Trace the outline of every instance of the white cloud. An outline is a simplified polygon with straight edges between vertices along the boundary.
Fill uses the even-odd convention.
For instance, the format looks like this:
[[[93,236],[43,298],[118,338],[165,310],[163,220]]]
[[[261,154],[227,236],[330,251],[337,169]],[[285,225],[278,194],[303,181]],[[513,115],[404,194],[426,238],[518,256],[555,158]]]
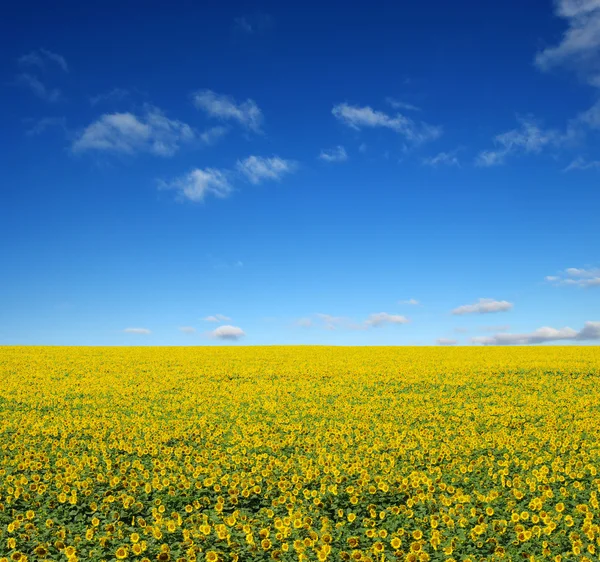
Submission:
[[[438,345],[447,346],[452,346],[457,344],[458,342],[457,340],[448,338],[439,338],[435,341]]]
[[[224,325],[219,327],[210,333],[212,337],[219,339],[226,340],[237,340],[245,336],[245,332],[241,328],[234,326]]]
[[[565,138],[556,131],[547,129],[542,129],[531,117],[526,118],[519,118],[520,123],[520,127],[497,135],[494,139],[494,143],[499,147],[496,149],[483,151],[478,154],[475,161],[476,165],[486,167],[503,164],[507,156],[518,153],[539,153],[544,148],[548,146],[556,146],[562,142]]]
[[[37,66],[41,68],[45,67],[47,62],[52,62],[59,66],[64,72],[68,72],[68,66],[64,57],[59,54],[53,52],[42,48],[36,51],[33,51],[28,54],[22,56],[17,60],[21,65],[32,66]]]
[[[214,144],[228,133],[229,129],[226,127],[220,126],[216,126],[206,130],[199,135],[202,142],[207,145],[211,145]]]
[[[600,268],[568,268],[558,275],[545,277],[546,281],[558,286],[575,286],[587,288],[590,287],[600,287]]]
[[[188,334],[192,334],[196,332],[196,330],[194,327],[184,326],[183,327],[179,327],[179,330],[183,333]]]
[[[237,162],[237,169],[242,174],[253,184],[258,184],[265,180],[280,180],[283,175],[293,172],[297,166],[295,162],[290,160],[286,160],[276,156],[270,158],[251,156],[243,160]]]
[[[203,320],[209,322],[220,322],[231,321],[231,318],[227,316],[221,314],[217,314],[215,315],[208,316],[203,319]]]
[[[193,94],[194,105],[198,108],[206,112],[209,116],[223,120],[232,120],[236,121],[244,127],[255,132],[260,132],[263,119],[263,115],[261,110],[253,100],[249,99],[242,103],[238,103],[230,96],[215,93],[211,90],[199,90]]]
[[[411,111],[420,111],[420,108],[412,104],[408,103],[389,97],[385,100],[392,108],[397,109],[401,109]]]
[[[348,160],[347,152],[343,146],[340,145],[336,147],[331,149],[325,149],[320,151],[319,159],[323,160],[327,162],[342,162]]]
[[[542,70],[546,71],[552,68],[561,66],[575,71],[582,78],[596,87],[600,87],[600,0],[555,0],[556,15],[565,19],[568,27],[558,45],[545,48],[536,54],[535,63]]]
[[[161,156],[171,156],[179,149],[180,144],[191,141],[196,137],[193,129],[188,125],[180,121],[167,118],[158,108],[148,106],[144,115],[139,117],[131,113],[120,113],[104,114],[96,121],[86,127],[75,140],[72,147],[75,152],[81,152],[91,150],[130,154],[145,152]]]
[[[38,78],[30,74],[25,73],[19,75],[17,78],[17,82],[27,87],[39,98],[52,103],[60,100],[61,96],[60,90],[47,88]]]
[[[417,300],[413,298],[410,298],[410,299],[398,301],[398,304],[405,305],[411,305],[415,306],[420,304],[421,303]]]
[[[578,157],[571,162],[563,171],[581,170],[596,169],[600,169],[600,160],[588,161],[581,157]]]
[[[542,327],[530,333],[518,334],[496,334],[490,337],[480,337],[472,338],[472,343],[479,343],[485,345],[526,345],[565,340],[569,341],[591,341],[600,340],[600,322],[586,322],[580,331],[576,331],[568,327],[557,329],[549,327]]]
[[[146,328],[127,328],[123,330],[126,333],[135,334],[146,335],[151,333],[151,330],[150,330]]]
[[[395,325],[410,323],[409,319],[403,316],[383,312],[370,314],[364,322],[358,323],[347,317],[330,315],[321,313],[313,315],[322,322],[322,328],[329,330],[345,329],[354,330],[365,330],[382,326],[388,324],[397,324]],[[308,327],[307,320],[313,325],[312,321],[308,318],[301,319],[304,325]]]
[[[440,166],[438,165],[461,166],[455,152],[439,152],[436,156],[423,158],[423,164],[435,167]]]
[[[168,182],[163,181],[159,181],[159,189],[171,189],[176,191],[178,200],[182,201],[187,200],[195,202],[202,202],[208,195],[220,198],[226,198],[232,192],[233,188],[230,183],[225,172],[211,168],[204,169],[195,169],[186,174]]]
[[[500,312],[511,310],[515,306],[511,303],[506,301],[499,301],[487,298],[480,298],[477,303],[460,306],[451,311],[453,315],[475,314],[480,314]]]
[[[302,327],[308,328],[313,326],[313,321],[309,318],[301,318],[296,321],[296,325]]]
[[[510,329],[510,325],[499,325],[495,326],[491,325],[493,326],[484,326],[480,327],[480,330],[488,332],[504,332],[509,330]]]
[[[90,98],[90,104],[94,106],[100,103],[111,103],[121,101],[129,96],[129,91],[121,88],[114,88],[108,92],[96,95]]]
[[[405,324],[411,322],[405,316],[389,314],[384,312],[370,314],[368,318],[365,322],[365,325],[369,327],[376,327],[381,326],[387,324]]]
[[[360,130],[364,128],[372,128],[381,127],[390,129],[401,135],[410,143],[417,144],[436,139],[442,135],[442,128],[437,126],[433,126],[423,122],[417,122],[399,113],[391,116],[384,112],[375,110],[368,106],[362,107],[343,103],[335,106],[332,110],[332,114],[342,123],[356,130]]]
[[[48,117],[37,120],[33,123],[30,128],[26,130],[26,135],[31,136],[39,135],[52,128],[57,128],[62,129],[65,133],[67,129],[65,117]]]

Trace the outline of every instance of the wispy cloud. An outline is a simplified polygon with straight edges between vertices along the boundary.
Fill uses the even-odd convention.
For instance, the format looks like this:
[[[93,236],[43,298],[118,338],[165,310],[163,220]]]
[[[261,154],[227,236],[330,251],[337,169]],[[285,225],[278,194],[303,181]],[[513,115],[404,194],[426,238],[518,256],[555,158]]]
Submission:
[[[48,62],[58,65],[64,72],[69,72],[68,65],[65,58],[61,55],[43,48],[36,50],[22,56],[18,59],[19,64],[26,66],[36,66],[40,68],[45,68]]]
[[[415,306],[420,304],[420,301],[417,300],[413,298],[410,298],[410,299],[398,301],[398,304],[405,305],[411,305]]]
[[[203,202],[209,196],[220,198],[225,198],[229,196],[234,189],[229,180],[227,172],[212,168],[201,169],[197,168],[184,175],[169,181],[159,180],[158,184],[159,189],[168,190],[174,190],[177,194],[177,199],[181,201]]]
[[[545,277],[546,281],[557,286],[576,286],[585,288],[594,287],[600,287],[600,268],[568,268],[556,275]]]
[[[460,306],[451,311],[453,315],[478,314],[494,313],[499,312],[508,311],[512,309],[514,305],[507,301],[499,301],[488,298],[481,298],[475,303]]]
[[[90,98],[90,104],[93,106],[103,103],[113,103],[122,101],[127,98],[128,98],[130,94],[128,90],[120,88],[114,88],[107,92],[99,94]]]
[[[600,169],[600,161],[598,160],[587,161],[582,157],[578,157],[572,161],[564,170],[565,172],[575,170],[579,170]]]
[[[206,89],[197,91],[193,95],[193,99],[194,105],[212,117],[224,120],[232,120],[237,122],[244,127],[255,132],[260,132],[263,120],[263,114],[256,102],[250,99],[240,103],[236,102],[234,98],[228,95],[218,94],[211,90]]]
[[[37,120],[27,120],[30,124],[29,128],[26,131],[26,135],[31,136],[35,136],[43,133],[49,129],[57,128],[65,132],[67,131],[66,122],[66,117],[47,117]]]
[[[214,323],[222,322],[231,321],[231,318],[227,316],[220,314],[216,314],[214,315],[208,316],[202,319],[207,322],[216,322]]]
[[[324,313],[320,313],[313,315],[314,319],[309,317],[301,318],[296,321],[297,325],[305,327],[312,327],[316,326],[328,330],[336,330],[340,329],[355,330],[366,330],[372,328],[377,328],[386,325],[400,325],[409,323],[411,321],[404,316],[381,312],[370,314],[367,319],[362,322],[357,322],[345,316],[336,316]]]
[[[251,156],[243,160],[237,162],[237,169],[251,184],[259,184],[266,180],[280,180],[283,176],[292,172],[297,168],[297,164],[291,160],[286,160],[276,156],[269,158],[255,156]]]
[[[437,344],[443,346],[452,346],[457,344],[459,342],[455,339],[447,338],[438,338],[436,341]]]
[[[246,335],[244,331],[239,327],[227,325],[224,325],[217,328],[209,334],[214,338],[224,340],[238,340]]]
[[[396,315],[383,312],[371,314],[365,322],[365,325],[369,327],[376,327],[381,326],[387,324],[406,324],[410,322],[410,320],[404,316],[400,315]]]
[[[215,126],[204,131],[199,135],[200,139],[204,144],[209,145],[213,145],[221,139],[227,134],[229,130],[227,127],[219,126]]]
[[[585,322],[583,329],[576,331],[568,327],[557,329],[550,327],[543,327],[529,333],[517,334],[496,334],[490,337],[478,337],[472,338],[472,343],[479,343],[485,345],[523,345],[536,344],[563,340],[568,341],[591,341],[600,340],[600,322],[596,321]]]
[[[387,96],[386,101],[392,108],[396,109],[412,111],[421,111],[421,109],[413,104],[407,103],[403,101],[395,99]]]
[[[180,121],[167,118],[161,110],[152,106],[147,106],[144,115],[138,116],[131,113],[119,113],[105,114],[85,128],[78,136],[72,146],[73,152],[96,151],[129,154],[145,152],[161,156],[171,156],[178,151],[182,143],[191,142],[195,137],[195,132],[190,126]]]
[[[557,15],[565,20],[568,26],[559,44],[547,47],[537,53],[535,59],[536,65],[542,70],[546,71],[559,66],[575,71],[582,79],[595,86],[600,88],[600,2],[596,0],[555,0],[555,10]]]
[[[441,152],[434,156],[430,157],[426,157],[422,159],[423,164],[434,167],[437,167],[441,165],[454,166],[460,166],[458,158],[456,155],[456,151],[451,152]]]
[[[319,155],[319,159],[328,162],[342,162],[347,160],[348,156],[346,151],[344,147],[339,145],[334,148],[321,150]]]
[[[131,334],[147,335],[151,333],[151,330],[150,330],[146,328],[127,328],[123,330],[123,332]]]
[[[179,330],[183,333],[188,334],[192,334],[196,333],[196,329],[194,327],[184,326],[183,327],[179,327]]]
[[[482,326],[479,328],[481,331],[492,332],[504,332],[509,330],[510,329],[510,325],[499,325],[495,326],[491,325],[492,326]]]
[[[59,89],[51,88],[47,88],[45,84],[35,76],[24,72],[17,77],[17,83],[29,88],[37,97],[48,102],[54,103],[61,99],[61,93]]]
[[[275,23],[274,19],[270,14],[258,13],[257,14],[245,15],[235,18],[233,26],[234,31],[237,32],[248,35],[253,35],[262,33],[273,27]]]
[[[410,118],[398,113],[394,115],[390,115],[382,111],[375,110],[369,106],[357,106],[344,103],[333,106],[332,113],[335,118],[352,129],[359,130],[366,128],[387,128],[399,134],[408,142],[412,144],[418,144],[435,139],[441,136],[442,132],[442,128],[438,126],[434,126],[423,122],[417,122]]]
[[[525,153],[540,153],[545,147],[558,145],[564,140],[564,136],[553,130],[541,128],[536,121],[529,117],[525,118],[519,118],[520,123],[520,127],[500,134],[494,138],[494,142],[498,148],[491,150],[482,151],[476,156],[475,164],[479,166],[486,167],[503,164],[507,156],[514,154]]]

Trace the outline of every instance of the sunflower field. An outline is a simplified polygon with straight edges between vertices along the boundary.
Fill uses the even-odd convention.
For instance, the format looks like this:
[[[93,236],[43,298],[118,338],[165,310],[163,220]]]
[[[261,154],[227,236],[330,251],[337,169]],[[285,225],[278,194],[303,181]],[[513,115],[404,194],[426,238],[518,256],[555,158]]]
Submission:
[[[416,347],[230,347],[130,348],[0,347],[0,561],[241,561],[385,561],[600,560],[600,346],[450,348]]]

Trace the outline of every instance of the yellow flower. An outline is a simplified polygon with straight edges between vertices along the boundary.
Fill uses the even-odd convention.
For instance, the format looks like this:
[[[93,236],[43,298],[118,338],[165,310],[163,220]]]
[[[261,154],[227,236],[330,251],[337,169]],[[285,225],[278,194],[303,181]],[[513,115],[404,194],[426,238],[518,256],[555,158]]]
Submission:
[[[116,550],[115,554],[116,558],[120,560],[123,559],[127,558],[128,554],[128,550],[126,547],[122,546]]]
[[[206,554],[205,558],[207,562],[217,562],[218,560],[218,554],[214,551],[208,551]]]

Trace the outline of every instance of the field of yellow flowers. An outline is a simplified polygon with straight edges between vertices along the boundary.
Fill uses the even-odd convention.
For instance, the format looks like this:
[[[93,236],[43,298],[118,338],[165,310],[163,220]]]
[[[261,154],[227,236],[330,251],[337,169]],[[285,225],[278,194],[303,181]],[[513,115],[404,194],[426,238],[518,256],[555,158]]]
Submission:
[[[0,347],[0,561],[87,560],[185,561],[340,560],[367,561],[598,560],[600,551],[600,347],[480,348],[206,347],[194,348],[118,348]]]

